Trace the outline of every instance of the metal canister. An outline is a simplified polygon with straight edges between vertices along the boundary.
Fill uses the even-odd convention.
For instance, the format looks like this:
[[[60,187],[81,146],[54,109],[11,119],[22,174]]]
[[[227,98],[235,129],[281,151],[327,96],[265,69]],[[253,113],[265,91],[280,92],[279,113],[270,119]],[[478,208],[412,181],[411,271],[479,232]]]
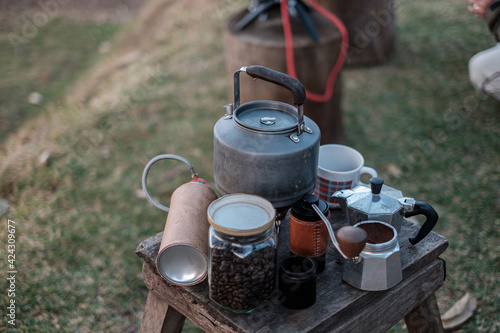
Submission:
[[[169,154],[157,156],[148,162],[143,172],[142,183],[144,192],[149,201],[160,209],[168,213],[159,252],[156,259],[156,265],[157,269],[164,279],[174,284],[184,286],[197,284],[206,278],[208,267],[208,246],[207,237],[209,226],[206,213],[209,204],[217,199],[217,194],[209,187],[207,182],[200,178],[189,161],[180,156]],[[150,169],[154,163],[167,159],[177,160],[186,164],[191,172],[192,180],[176,189],[173,193],[170,202],[170,207],[165,206],[156,201],[149,193],[147,185],[147,177]]]
[[[189,182],[176,189],[172,195],[170,208],[156,262],[157,269],[166,280],[174,284],[185,286],[197,284],[206,278],[208,267],[208,250],[207,237],[209,226],[207,219],[206,212],[210,203],[217,199],[217,194],[209,187],[199,182]]]
[[[313,305],[316,301],[316,285],[317,271],[315,262],[311,258],[304,256],[299,256],[295,255],[287,258],[283,261],[279,269],[279,279],[280,303],[289,308],[294,309],[304,309]]]
[[[222,307],[238,313],[246,313],[251,312],[268,304],[275,287],[277,238],[275,230],[275,210],[271,202],[259,196],[246,194],[230,194],[222,197],[212,203],[208,209],[208,219],[210,224],[209,237],[209,296],[212,301]]]
[[[317,273],[321,273],[325,269],[326,259],[326,254],[328,246],[328,231],[325,224],[314,210],[311,205],[315,204],[327,218],[329,215],[329,206],[325,201],[312,194],[308,194],[293,203],[290,215],[290,233],[289,246],[290,250],[293,254],[305,256],[309,257],[316,262]]]

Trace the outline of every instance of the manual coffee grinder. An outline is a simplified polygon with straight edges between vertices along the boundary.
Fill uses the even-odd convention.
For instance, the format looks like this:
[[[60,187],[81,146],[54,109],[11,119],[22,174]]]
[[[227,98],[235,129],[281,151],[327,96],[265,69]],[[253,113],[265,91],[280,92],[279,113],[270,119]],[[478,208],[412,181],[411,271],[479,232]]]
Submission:
[[[317,273],[321,273],[325,269],[328,240],[329,235],[333,244],[342,257],[348,260],[355,259],[363,249],[366,243],[367,235],[365,231],[360,228],[349,226],[345,226],[339,229],[336,234],[333,230],[330,221],[328,220],[329,212],[328,204],[323,200],[312,194],[307,194],[293,204],[290,215],[290,232],[289,247],[292,254],[306,256],[314,260],[317,268]]]

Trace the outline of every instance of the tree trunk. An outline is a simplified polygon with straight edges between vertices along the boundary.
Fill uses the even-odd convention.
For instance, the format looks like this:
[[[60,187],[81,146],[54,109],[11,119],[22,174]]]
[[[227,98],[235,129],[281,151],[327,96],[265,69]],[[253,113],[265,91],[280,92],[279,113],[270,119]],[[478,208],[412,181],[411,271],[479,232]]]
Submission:
[[[233,16],[229,21],[224,33],[227,76],[233,86],[233,73],[243,66],[252,65],[261,65],[283,73],[288,73],[285,55],[285,43],[281,18],[279,10],[271,10],[266,21],[257,19],[240,31],[236,31],[235,24],[245,15],[246,10]],[[335,25],[318,13],[311,11],[310,15],[312,19],[320,37],[320,41],[315,43],[300,20],[290,17],[293,30],[293,42],[297,79],[304,85],[306,89],[316,94],[323,94],[328,75],[332,69],[340,52],[341,36]],[[329,101],[322,103],[309,100],[305,103],[304,108],[305,115],[312,119],[321,129],[321,143],[343,143],[344,137],[341,109],[341,76],[337,75],[332,97]],[[245,75],[241,75],[240,87],[241,93],[241,103],[257,100],[264,100],[281,101],[286,103],[293,104],[292,96],[289,91],[279,86],[263,81],[254,82],[251,78]]]
[[[349,49],[346,61],[346,66],[372,65],[381,64],[387,60],[393,51],[394,47],[396,21],[393,0],[357,0],[347,1],[325,0],[317,0],[321,6],[339,17],[345,25],[349,35]]]

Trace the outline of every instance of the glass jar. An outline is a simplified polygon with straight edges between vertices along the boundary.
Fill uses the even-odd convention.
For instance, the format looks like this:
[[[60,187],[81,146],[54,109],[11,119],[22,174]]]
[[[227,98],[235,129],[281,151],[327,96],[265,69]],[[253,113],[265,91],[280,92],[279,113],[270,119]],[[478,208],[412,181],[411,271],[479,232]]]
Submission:
[[[275,210],[271,203],[265,199],[258,196],[243,194],[232,194],[220,198],[212,203],[208,209],[208,216],[210,224],[209,237],[209,258],[210,264],[208,270],[210,299],[218,305],[237,313],[248,313],[264,306],[269,303],[275,286],[277,247],[277,238],[275,230]]]

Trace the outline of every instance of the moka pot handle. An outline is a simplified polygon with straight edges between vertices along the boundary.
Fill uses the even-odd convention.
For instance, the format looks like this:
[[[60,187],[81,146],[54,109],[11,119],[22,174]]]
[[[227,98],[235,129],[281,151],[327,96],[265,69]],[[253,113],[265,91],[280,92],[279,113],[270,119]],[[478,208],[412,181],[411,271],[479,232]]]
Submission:
[[[415,201],[414,208],[413,210],[405,213],[404,214],[405,217],[409,217],[417,215],[425,215],[426,219],[416,236],[409,238],[410,243],[413,245],[417,244],[419,242],[430,233],[436,224],[439,218],[437,213],[433,207],[429,204],[425,202],[419,201]]]

